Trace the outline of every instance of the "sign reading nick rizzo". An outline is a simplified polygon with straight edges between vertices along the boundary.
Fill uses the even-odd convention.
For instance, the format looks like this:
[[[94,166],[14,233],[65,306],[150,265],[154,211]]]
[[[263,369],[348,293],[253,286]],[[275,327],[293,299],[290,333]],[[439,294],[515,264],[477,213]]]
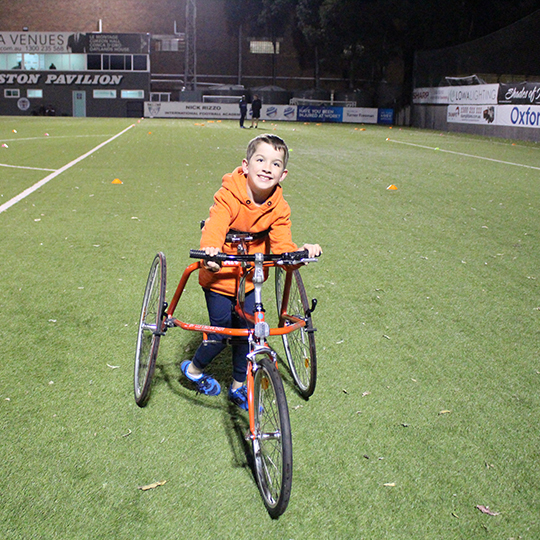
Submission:
[[[540,105],[540,83],[521,82],[523,83],[499,83],[498,102],[500,104],[533,105]]]

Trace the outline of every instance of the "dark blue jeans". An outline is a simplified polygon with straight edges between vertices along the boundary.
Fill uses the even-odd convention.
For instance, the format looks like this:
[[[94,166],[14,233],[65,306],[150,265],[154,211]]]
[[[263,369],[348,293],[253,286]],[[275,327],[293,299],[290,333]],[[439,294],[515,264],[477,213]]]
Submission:
[[[210,321],[210,325],[231,328],[248,328],[249,323],[235,313],[236,299],[205,289],[204,290]],[[208,334],[209,343],[203,342],[198,348],[193,358],[193,365],[200,370],[204,370],[210,363],[226,346],[223,340],[225,336],[214,334]],[[243,383],[246,377],[247,367],[246,355],[249,351],[247,339],[238,341],[242,338],[235,338],[232,346],[233,360],[233,376],[236,381]],[[254,310],[254,290],[245,295],[244,311],[252,316]]]

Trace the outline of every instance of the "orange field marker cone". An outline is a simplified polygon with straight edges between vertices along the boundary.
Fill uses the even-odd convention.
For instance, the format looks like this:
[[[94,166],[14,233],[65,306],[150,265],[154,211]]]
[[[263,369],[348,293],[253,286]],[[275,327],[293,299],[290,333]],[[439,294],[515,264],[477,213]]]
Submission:
[[[120,179],[116,178],[112,181],[112,184],[123,184],[123,183]]]
[[[392,184],[386,188],[388,189],[386,190],[398,190],[397,186],[396,186]]]

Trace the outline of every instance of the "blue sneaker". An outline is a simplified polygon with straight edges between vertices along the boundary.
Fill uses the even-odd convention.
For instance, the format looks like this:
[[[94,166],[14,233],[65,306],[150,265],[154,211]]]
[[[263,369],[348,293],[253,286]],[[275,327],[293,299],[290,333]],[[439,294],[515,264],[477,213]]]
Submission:
[[[248,409],[247,388],[245,384],[239,388],[235,390],[232,389],[232,383],[229,388],[228,395],[228,399],[242,409],[247,411]]]
[[[192,361],[186,360],[181,363],[181,372],[185,375],[187,379],[194,383],[197,388],[198,393],[200,393],[211,396],[216,396],[220,394],[221,388],[218,382],[214,378],[209,375],[203,375],[198,379],[189,374],[187,370]]]

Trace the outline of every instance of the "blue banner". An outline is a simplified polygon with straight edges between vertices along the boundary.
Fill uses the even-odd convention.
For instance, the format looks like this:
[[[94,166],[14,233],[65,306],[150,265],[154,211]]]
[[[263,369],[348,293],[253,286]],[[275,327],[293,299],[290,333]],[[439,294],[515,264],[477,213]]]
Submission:
[[[297,119],[298,121],[319,122],[343,122],[343,107],[334,107],[298,106]]]
[[[393,124],[393,120],[394,110],[392,109],[378,109],[378,124],[389,124],[389,125]]]

